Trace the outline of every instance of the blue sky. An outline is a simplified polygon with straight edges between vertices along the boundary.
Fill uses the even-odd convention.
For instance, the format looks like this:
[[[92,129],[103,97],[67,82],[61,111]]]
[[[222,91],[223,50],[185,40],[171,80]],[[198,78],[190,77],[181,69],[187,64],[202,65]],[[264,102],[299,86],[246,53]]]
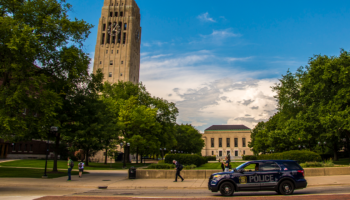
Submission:
[[[350,42],[348,38],[350,27],[350,1],[238,1],[228,0],[218,1],[194,0],[136,0],[141,10],[142,41],[141,52],[141,74],[140,78],[152,95],[159,96],[176,103],[180,110],[178,123],[191,123],[201,131],[214,124],[244,124],[251,128],[259,121],[265,121],[275,113],[276,102],[273,98],[274,93],[270,89],[287,70],[295,71],[299,66],[307,65],[308,59],[316,54],[329,55],[338,55],[341,48],[349,50]],[[84,20],[96,26],[85,44],[84,50],[93,56],[96,40],[98,21],[100,17],[103,0],[66,0],[74,6],[69,16]]]

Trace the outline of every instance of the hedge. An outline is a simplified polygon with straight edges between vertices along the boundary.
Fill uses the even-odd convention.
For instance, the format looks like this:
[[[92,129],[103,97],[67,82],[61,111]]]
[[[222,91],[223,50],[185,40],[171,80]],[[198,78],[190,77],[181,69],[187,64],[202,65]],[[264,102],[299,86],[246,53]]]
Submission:
[[[216,156],[205,156],[203,157],[207,159],[207,161],[216,161]]]
[[[310,162],[314,161],[315,162],[319,162],[322,160],[320,155],[316,153],[311,151],[301,150],[292,150],[290,151],[282,152],[282,153],[262,154],[257,156],[257,159],[260,160],[295,160],[299,162],[300,163]]]
[[[242,159],[245,160],[257,160],[257,156],[251,155],[244,155]]]
[[[175,167],[176,166],[172,164],[168,164],[164,163],[162,164],[152,164],[147,167],[149,169],[174,169]]]
[[[208,160],[204,157],[198,155],[184,154],[167,154],[165,158],[165,163],[167,163],[172,164],[173,160],[175,160],[179,162],[183,165],[196,165],[197,167],[204,164],[208,162]]]

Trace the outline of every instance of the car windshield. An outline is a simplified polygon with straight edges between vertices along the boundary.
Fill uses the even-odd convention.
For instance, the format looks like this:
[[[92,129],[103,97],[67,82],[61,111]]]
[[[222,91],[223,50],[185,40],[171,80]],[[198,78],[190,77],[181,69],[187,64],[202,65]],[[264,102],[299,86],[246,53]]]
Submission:
[[[249,162],[245,162],[247,163],[244,163],[240,165],[235,169],[239,170],[237,169],[244,169],[248,164],[249,166]]]

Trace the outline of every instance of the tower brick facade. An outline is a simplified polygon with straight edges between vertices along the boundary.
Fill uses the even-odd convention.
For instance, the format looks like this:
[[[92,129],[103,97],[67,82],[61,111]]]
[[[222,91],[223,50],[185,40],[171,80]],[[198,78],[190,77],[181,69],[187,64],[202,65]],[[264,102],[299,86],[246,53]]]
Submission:
[[[140,46],[141,42],[140,9],[134,0],[104,0],[101,17],[99,21],[98,30],[97,41],[95,49],[95,53],[93,70],[94,74],[100,68],[104,74],[104,81],[107,81],[111,83],[116,83],[119,81],[129,81],[135,84],[139,82],[140,68]]]

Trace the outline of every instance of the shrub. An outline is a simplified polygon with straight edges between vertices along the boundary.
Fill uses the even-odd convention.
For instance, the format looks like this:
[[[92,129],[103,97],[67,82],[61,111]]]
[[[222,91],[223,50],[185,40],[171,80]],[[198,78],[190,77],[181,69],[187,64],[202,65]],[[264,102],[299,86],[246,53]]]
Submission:
[[[168,164],[164,163],[165,164],[152,164],[148,166],[148,169],[173,169],[176,167],[172,164]]]
[[[297,150],[291,150],[293,151],[288,151],[280,153],[264,154],[257,156],[257,159],[262,160],[295,160],[299,162],[300,163],[310,162],[314,161],[315,162],[319,162],[322,160],[320,155],[314,152],[310,151],[302,150],[303,151]]]
[[[330,159],[325,161],[324,166],[325,167],[333,167],[334,165],[332,158],[330,158]]]
[[[257,160],[257,156],[251,155],[244,155],[242,159],[245,160]]]
[[[188,165],[184,166],[184,169],[192,169],[196,168],[196,165],[195,165],[191,164],[193,165]]]
[[[216,161],[216,156],[205,156],[203,157],[207,159],[207,161]]]
[[[323,167],[323,163],[319,162],[306,162],[299,165],[304,168],[305,167]]]
[[[164,160],[160,160],[159,159],[158,164],[164,164],[165,163]]]
[[[171,164],[173,160],[180,162],[180,164],[185,165],[194,165],[199,166],[208,162],[206,158],[198,155],[184,154],[168,154],[165,158],[165,163],[167,163]]]

